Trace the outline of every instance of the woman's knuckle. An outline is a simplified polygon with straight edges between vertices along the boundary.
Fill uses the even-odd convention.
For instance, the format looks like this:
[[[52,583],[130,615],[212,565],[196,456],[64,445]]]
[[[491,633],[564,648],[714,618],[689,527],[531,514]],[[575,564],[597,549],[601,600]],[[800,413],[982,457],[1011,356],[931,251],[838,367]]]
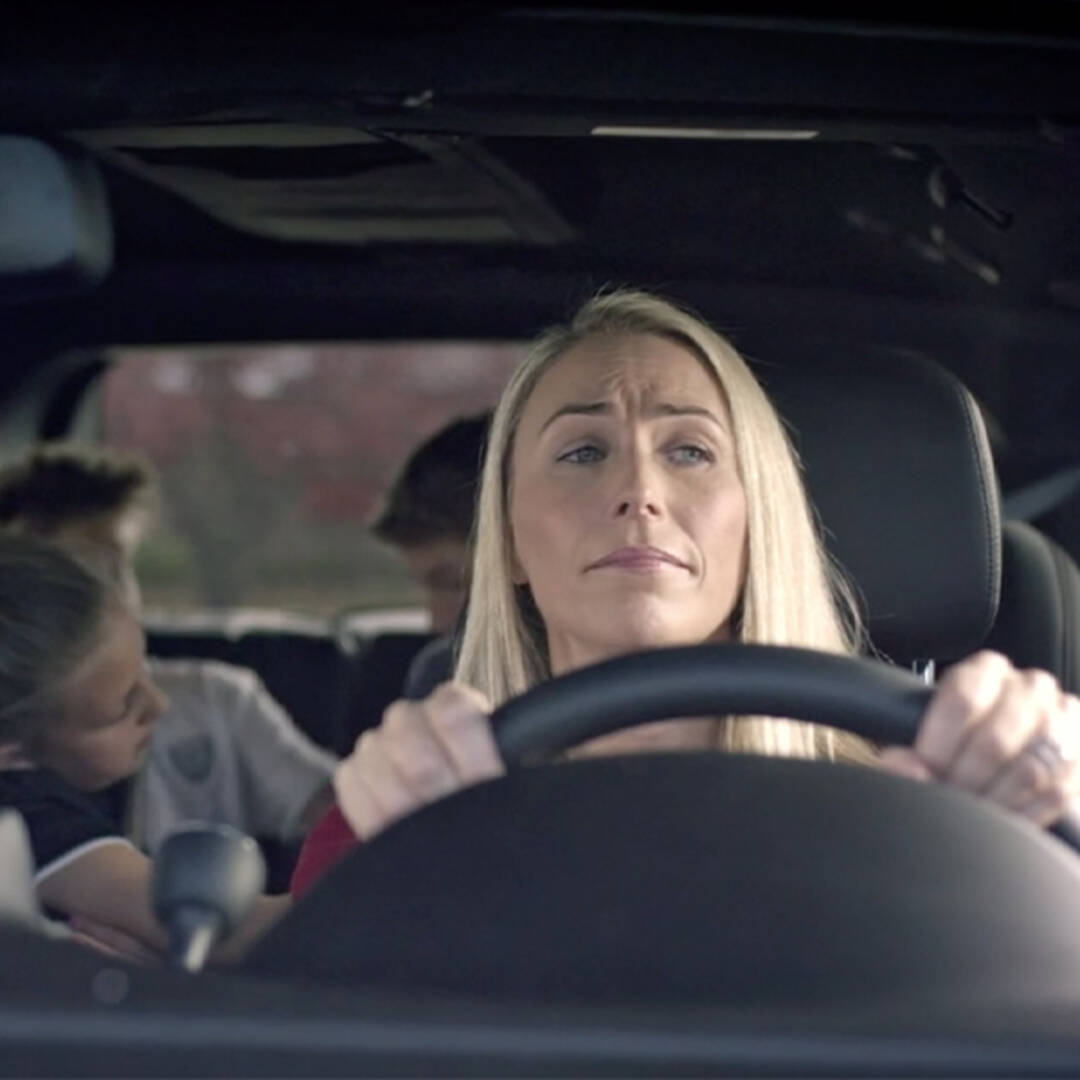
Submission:
[[[370,755],[377,748],[380,741],[378,729],[366,729],[360,736],[356,744],[356,752],[358,757],[363,758]]]
[[[403,699],[399,699],[388,706],[383,713],[381,726],[387,731],[394,733],[412,727],[415,722],[416,707],[413,703]]]
[[[984,766],[997,766],[1009,759],[1013,752],[1012,742],[1006,731],[1000,725],[990,725],[972,748],[979,763]]]
[[[1013,670],[1013,666],[1010,660],[1001,652],[991,649],[980,649],[972,658],[974,665],[980,670],[1004,674]]]
[[[1025,790],[1038,790],[1045,786],[1046,777],[1045,768],[1040,762],[1026,754],[1019,762],[1017,768],[1017,780]]]
[[[430,711],[431,723],[440,734],[449,734],[470,729],[475,721],[477,714],[474,708],[466,701],[457,699],[451,702],[447,702],[438,707],[433,707]]]
[[[971,714],[978,708],[981,697],[980,691],[982,684],[982,679],[975,670],[967,673],[959,674],[949,683],[942,686],[942,695],[946,703],[952,708],[966,716]]]
[[[430,753],[414,752],[403,757],[400,762],[399,766],[408,784],[412,787],[425,791],[439,787],[444,779],[444,770],[438,760]]]
[[[455,700],[459,697],[462,688],[452,680],[448,680],[441,683],[436,686],[429,696],[429,700],[436,700],[440,701],[451,700]]]
[[[1048,701],[1057,701],[1060,691],[1057,681],[1052,674],[1044,670],[1035,668],[1031,668],[1022,670],[1019,675],[1023,685],[1032,695]]]

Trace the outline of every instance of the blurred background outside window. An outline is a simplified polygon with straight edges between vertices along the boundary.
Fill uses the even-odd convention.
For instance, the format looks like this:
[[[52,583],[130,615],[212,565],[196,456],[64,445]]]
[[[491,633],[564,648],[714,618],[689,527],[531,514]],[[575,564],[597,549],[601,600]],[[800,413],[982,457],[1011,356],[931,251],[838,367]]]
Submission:
[[[326,618],[347,609],[412,608],[421,601],[396,552],[372,538],[367,527],[398,469],[414,447],[454,418],[478,413],[493,404],[523,349],[517,344],[395,343],[346,345],[161,348],[114,348],[107,354],[112,363],[96,399],[96,428],[102,444],[143,451],[159,470],[162,490],[162,519],[141,549],[138,565],[148,617],[176,617],[187,613],[242,609],[273,609]]]

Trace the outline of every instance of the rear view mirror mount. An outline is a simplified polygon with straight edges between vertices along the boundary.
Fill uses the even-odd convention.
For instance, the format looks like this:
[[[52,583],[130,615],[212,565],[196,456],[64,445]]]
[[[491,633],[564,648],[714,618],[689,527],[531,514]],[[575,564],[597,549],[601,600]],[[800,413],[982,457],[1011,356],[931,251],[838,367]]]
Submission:
[[[91,289],[107,276],[113,262],[113,232],[104,182],[94,162],[81,153],[61,149],[27,136],[0,135],[0,304],[60,295]]]

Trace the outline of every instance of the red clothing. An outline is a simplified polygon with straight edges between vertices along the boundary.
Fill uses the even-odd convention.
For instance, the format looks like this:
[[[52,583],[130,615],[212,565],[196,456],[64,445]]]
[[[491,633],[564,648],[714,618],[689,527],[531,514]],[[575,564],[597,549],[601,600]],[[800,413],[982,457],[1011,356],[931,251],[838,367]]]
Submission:
[[[305,894],[315,882],[358,843],[358,839],[338,808],[334,805],[309,832],[303,845],[290,882],[290,894],[295,898]]]

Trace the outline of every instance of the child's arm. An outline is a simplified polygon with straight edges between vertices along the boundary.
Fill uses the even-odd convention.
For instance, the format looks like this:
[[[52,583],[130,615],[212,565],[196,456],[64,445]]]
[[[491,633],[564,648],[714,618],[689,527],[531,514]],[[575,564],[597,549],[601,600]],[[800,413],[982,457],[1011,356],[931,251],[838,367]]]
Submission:
[[[243,830],[255,836],[271,836],[286,840],[301,838],[335,803],[330,781],[338,759],[306,736],[252,670],[209,664],[204,666],[203,683],[207,704],[203,713],[214,715],[233,741],[245,796],[246,818],[242,825]]]
[[[168,944],[167,935],[153,915],[150,899],[151,861],[125,842],[98,845],[51,871],[47,869],[37,882],[37,894],[43,904],[60,912],[114,928],[152,949],[164,951]],[[212,962],[227,963],[239,961],[256,939],[288,909],[289,898],[261,896],[257,901],[246,922],[212,954]]]

